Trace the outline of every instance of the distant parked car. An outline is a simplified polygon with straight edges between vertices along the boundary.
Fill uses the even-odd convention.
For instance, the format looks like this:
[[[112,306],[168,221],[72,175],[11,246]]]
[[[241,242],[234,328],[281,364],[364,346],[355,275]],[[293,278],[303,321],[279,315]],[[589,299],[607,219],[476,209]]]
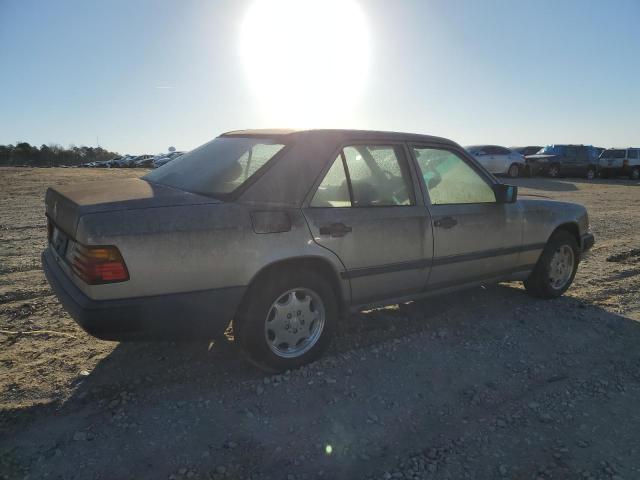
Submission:
[[[633,179],[640,179],[640,148],[628,148],[626,149],[610,149],[604,150],[599,159],[599,165],[600,175],[604,178],[619,176],[628,176]]]
[[[534,155],[527,156],[526,160],[532,171],[542,173],[551,177],[570,176],[586,177],[588,179],[594,179],[598,170],[598,149],[589,145],[569,145],[571,144],[559,145],[547,145]]]
[[[542,146],[524,146],[522,147],[509,147],[512,151],[516,151],[524,156],[536,154],[539,150],[543,148]]]
[[[482,165],[493,174],[502,175],[506,175],[512,178],[522,175],[529,174],[523,155],[517,152],[501,146],[491,145],[474,145],[465,147],[476,159]]]
[[[137,157],[136,157],[133,162],[132,167],[141,168],[152,168],[152,167],[154,156],[150,155],[141,155]]]
[[[155,169],[161,166],[162,166],[179,157],[185,153],[185,152],[180,151],[180,152],[175,151],[155,159],[153,163]]]

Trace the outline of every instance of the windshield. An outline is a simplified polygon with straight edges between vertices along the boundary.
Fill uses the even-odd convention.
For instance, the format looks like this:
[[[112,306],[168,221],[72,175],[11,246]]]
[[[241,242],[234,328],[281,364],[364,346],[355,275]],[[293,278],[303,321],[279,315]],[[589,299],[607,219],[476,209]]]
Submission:
[[[613,150],[606,150],[602,153],[601,158],[625,158],[626,156],[626,150],[615,149]]]
[[[143,178],[152,182],[167,185],[191,192],[213,196],[226,194],[230,193],[242,185],[281,150],[285,145],[269,139],[242,137],[218,137],[212,141],[182,155],[150,173]]]
[[[549,145],[544,147],[537,152],[537,154],[558,155],[562,154],[563,152],[563,148],[562,146],[554,145]]]

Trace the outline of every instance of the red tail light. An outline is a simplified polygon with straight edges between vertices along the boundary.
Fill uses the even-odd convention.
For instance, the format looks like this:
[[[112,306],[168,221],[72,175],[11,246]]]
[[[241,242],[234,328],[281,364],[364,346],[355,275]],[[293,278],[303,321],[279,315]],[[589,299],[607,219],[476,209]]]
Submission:
[[[84,246],[76,243],[70,253],[69,258],[73,271],[83,280],[88,284],[101,284],[119,282],[125,281],[129,279],[128,271],[124,261],[118,249],[114,246]]]

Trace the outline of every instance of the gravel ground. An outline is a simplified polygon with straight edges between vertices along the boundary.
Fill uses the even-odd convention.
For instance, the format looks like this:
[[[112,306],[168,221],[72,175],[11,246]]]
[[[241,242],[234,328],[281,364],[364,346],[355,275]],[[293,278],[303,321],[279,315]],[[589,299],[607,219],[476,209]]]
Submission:
[[[597,244],[580,266],[575,284],[563,298],[548,302],[528,297],[519,283],[508,283],[357,314],[345,322],[328,354],[319,362],[288,374],[268,376],[245,363],[232,341],[212,345],[205,343],[111,343],[91,338],[75,325],[52,295],[39,266],[39,256],[46,242],[43,197],[47,185],[113,177],[130,177],[144,173],[136,170],[18,169],[0,168],[0,478],[317,479],[363,478],[368,479],[496,479],[640,479],[640,349],[640,233],[640,182],[530,179],[516,180],[522,191],[582,203],[588,207]]]

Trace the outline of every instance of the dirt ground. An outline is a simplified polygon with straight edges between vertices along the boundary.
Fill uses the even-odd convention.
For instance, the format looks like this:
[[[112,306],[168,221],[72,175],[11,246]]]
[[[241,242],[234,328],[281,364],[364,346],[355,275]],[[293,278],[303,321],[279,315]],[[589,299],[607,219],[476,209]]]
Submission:
[[[47,185],[143,174],[136,170],[2,168],[0,176],[0,478],[122,479],[287,479],[459,479],[640,479],[640,183],[627,180],[517,179],[522,191],[580,203],[588,207],[597,244],[579,268],[574,286],[560,299],[545,302],[526,295],[520,283],[503,284],[354,315],[344,324],[328,354],[319,362],[294,372],[269,377],[244,362],[233,344],[113,343],[91,338],[75,325],[50,292],[38,259],[46,241],[43,199]]]

